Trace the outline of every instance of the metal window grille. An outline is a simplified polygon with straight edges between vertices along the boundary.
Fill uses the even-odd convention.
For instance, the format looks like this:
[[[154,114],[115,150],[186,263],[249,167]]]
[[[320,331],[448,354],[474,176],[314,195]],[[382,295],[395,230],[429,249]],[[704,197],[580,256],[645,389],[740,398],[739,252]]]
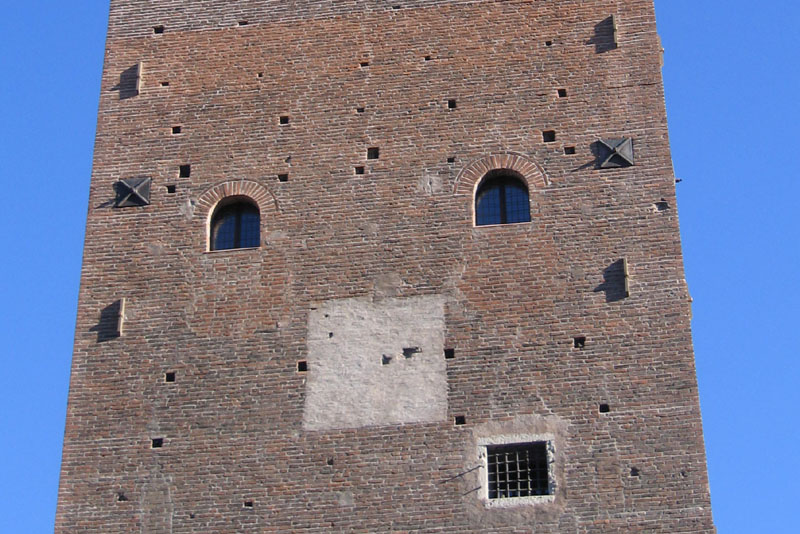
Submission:
[[[488,494],[491,499],[550,495],[548,469],[547,446],[546,442],[529,443],[487,446],[488,480]]]

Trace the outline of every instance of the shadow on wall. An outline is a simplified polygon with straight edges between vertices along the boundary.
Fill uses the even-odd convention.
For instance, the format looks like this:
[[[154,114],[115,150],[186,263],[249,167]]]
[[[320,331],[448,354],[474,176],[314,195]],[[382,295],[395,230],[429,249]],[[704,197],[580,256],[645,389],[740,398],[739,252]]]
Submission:
[[[119,98],[122,100],[137,96],[139,92],[138,89],[139,65],[134,65],[124,70],[121,74],[119,82],[112,90],[119,91]]]
[[[604,282],[595,288],[593,292],[605,292],[606,302],[616,302],[627,298],[627,292],[625,280],[625,269],[624,260],[621,259],[614,262],[604,269],[603,274]]]
[[[616,40],[616,26],[615,17],[612,15],[597,24],[594,28],[595,32],[593,37],[586,43],[595,46],[595,50],[598,54],[617,49],[618,46]]]
[[[101,310],[99,322],[89,330],[93,332],[97,332],[97,343],[111,340],[120,337],[119,326],[119,319],[122,309],[122,301],[118,300]]]

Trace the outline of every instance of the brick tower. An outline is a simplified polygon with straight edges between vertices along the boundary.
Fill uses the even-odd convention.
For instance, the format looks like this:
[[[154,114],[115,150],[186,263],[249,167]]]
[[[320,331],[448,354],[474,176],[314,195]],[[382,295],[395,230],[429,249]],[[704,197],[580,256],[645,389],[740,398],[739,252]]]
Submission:
[[[98,123],[56,525],[59,534],[410,533],[713,532],[690,328],[690,301],[684,277],[653,0],[295,0],[112,0]]]

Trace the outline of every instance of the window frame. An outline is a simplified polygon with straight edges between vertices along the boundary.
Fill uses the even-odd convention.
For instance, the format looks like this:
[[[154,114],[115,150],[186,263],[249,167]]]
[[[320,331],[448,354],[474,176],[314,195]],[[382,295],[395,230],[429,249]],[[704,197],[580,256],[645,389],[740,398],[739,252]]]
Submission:
[[[554,502],[557,494],[556,473],[556,461],[555,436],[550,434],[514,434],[488,437],[478,440],[478,455],[483,468],[481,476],[481,499],[487,508],[503,508],[528,505],[537,505]],[[489,479],[488,448],[496,446],[529,445],[536,443],[544,443],[546,448],[547,460],[548,494],[517,497],[503,497],[489,498]]]
[[[261,221],[261,210],[259,205],[252,198],[242,195],[236,195],[223,198],[218,202],[210,212],[207,227],[207,252],[226,252],[257,249],[261,247],[261,238],[262,234]],[[258,217],[257,229],[258,231],[258,244],[254,246],[236,246],[229,248],[215,248],[214,243],[214,231],[216,222],[221,211],[230,209],[238,205],[247,206],[253,209]],[[236,212],[235,232],[234,243],[238,240],[241,244],[241,231],[242,215],[245,214],[245,209]]]
[[[528,182],[522,174],[512,169],[506,168],[497,168],[486,172],[476,184],[474,189],[472,201],[473,223],[473,227],[487,227],[510,226],[525,224],[530,224],[532,221],[531,208],[531,192]],[[527,198],[528,220],[509,222],[504,222],[507,218],[505,190],[506,183],[500,183],[500,198],[501,222],[497,223],[490,223],[478,224],[479,213],[478,206],[479,197],[485,188],[492,187],[489,183],[494,181],[509,182],[517,182],[524,190]]]

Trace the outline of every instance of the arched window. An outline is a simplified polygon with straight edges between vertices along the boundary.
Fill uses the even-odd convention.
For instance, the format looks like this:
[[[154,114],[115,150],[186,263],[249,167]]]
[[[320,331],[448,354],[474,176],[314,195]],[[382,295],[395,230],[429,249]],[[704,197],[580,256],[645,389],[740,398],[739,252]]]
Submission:
[[[224,250],[242,248],[258,247],[260,243],[260,214],[257,206],[247,199],[236,197],[227,202],[223,201],[217,208],[212,216],[210,230],[210,250]]]
[[[528,191],[527,187],[520,177],[512,171],[501,169],[489,172],[483,179],[476,193],[475,202],[476,225],[491,225],[530,222],[530,208]]]

